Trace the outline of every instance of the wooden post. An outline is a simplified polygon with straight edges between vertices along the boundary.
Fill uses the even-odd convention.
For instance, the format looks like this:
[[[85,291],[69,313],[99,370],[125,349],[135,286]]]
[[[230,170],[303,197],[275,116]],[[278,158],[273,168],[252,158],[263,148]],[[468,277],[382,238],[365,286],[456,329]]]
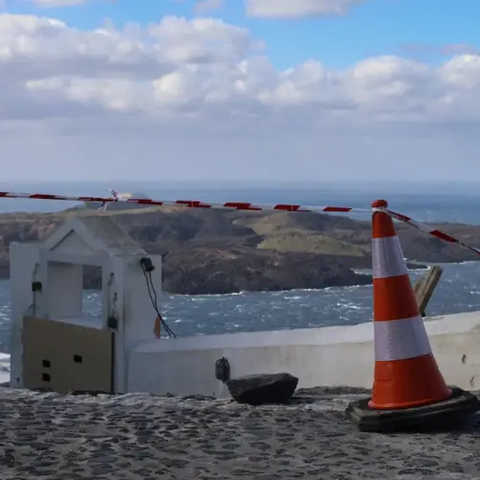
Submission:
[[[424,318],[426,308],[440,279],[443,272],[442,266],[435,265],[427,271],[425,275],[418,280],[414,286],[414,291],[416,295],[420,313]]]

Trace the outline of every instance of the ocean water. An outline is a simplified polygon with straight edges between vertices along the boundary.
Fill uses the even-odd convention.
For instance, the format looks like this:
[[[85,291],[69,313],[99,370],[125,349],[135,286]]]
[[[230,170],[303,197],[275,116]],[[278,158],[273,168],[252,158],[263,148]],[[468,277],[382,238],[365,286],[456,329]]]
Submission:
[[[283,292],[245,292],[241,294],[201,296],[162,295],[161,306],[165,319],[177,336],[205,335],[223,333],[244,332],[340,325],[352,325],[372,320],[372,286],[353,286],[349,287]],[[368,208],[373,198],[387,198],[392,209],[424,222],[451,222],[480,224],[480,189],[470,185],[462,187],[445,186],[441,193],[431,186],[423,187],[419,193],[410,185],[393,187],[388,191],[377,188],[374,195],[366,188],[345,188],[341,186],[283,187],[237,187],[218,189],[186,186],[176,187],[145,184],[112,186],[118,191],[140,191],[160,200],[193,199],[216,202],[231,201],[249,201],[257,203],[298,203],[308,205],[334,205]],[[444,274],[428,308],[428,314],[435,315],[480,310],[480,262],[444,265]],[[20,185],[13,184],[1,184],[0,190],[78,195],[97,195],[108,196],[108,185],[96,184],[83,185],[69,184]],[[8,280],[0,280],[0,381],[9,368],[10,294]],[[25,211],[53,211],[76,205],[71,203],[0,199],[0,212]],[[85,291],[85,305],[89,315],[99,316],[101,309],[98,292]],[[414,282],[423,271],[411,271],[411,277]]]

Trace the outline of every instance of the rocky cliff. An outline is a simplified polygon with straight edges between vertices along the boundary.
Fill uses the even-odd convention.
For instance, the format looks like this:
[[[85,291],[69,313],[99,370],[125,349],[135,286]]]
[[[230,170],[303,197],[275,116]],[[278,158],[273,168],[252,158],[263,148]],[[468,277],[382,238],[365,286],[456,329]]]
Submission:
[[[124,212],[95,212],[94,215],[113,215],[116,221],[149,252],[162,254],[164,258],[164,289],[172,293],[194,294],[235,292],[245,290],[281,290],[364,284],[371,282],[370,277],[354,273],[352,268],[367,268],[371,267],[370,248],[370,223],[353,220],[344,216],[277,212],[265,213],[175,209],[161,210],[144,209]],[[8,248],[11,241],[39,241],[71,215],[84,215],[93,213],[79,210],[52,214],[14,214],[0,215],[0,276],[9,277]],[[429,237],[407,226],[397,225],[406,258],[423,262],[453,262],[476,259],[475,255],[463,249]],[[475,245],[480,245],[480,227],[464,225],[443,225],[438,227]],[[90,286],[95,285],[96,279],[92,275],[86,280]]]

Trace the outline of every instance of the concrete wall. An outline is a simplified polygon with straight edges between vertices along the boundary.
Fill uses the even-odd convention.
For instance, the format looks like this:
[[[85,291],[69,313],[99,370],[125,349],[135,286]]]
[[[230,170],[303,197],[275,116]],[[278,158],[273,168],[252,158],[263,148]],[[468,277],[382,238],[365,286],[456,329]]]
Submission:
[[[24,357],[23,344],[23,326],[24,316],[30,314],[35,315],[42,303],[42,294],[38,293],[34,296],[32,289],[32,282],[39,280],[39,269],[40,257],[38,248],[35,245],[23,243],[12,243],[10,246],[10,263],[11,267],[10,278],[12,318],[11,335],[11,349],[10,384],[12,387],[19,388],[23,387],[23,361]]]
[[[371,388],[373,377],[374,358],[372,322],[354,326],[221,335],[146,342],[136,347],[130,355],[128,382],[128,391],[161,393],[213,395],[219,397],[229,396],[225,385],[215,378],[215,361],[223,356],[229,360],[232,377],[256,373],[271,373],[287,371],[299,377],[299,388],[319,386],[349,386]],[[429,318],[425,324],[435,356],[447,382],[469,390],[480,389],[480,312]]]

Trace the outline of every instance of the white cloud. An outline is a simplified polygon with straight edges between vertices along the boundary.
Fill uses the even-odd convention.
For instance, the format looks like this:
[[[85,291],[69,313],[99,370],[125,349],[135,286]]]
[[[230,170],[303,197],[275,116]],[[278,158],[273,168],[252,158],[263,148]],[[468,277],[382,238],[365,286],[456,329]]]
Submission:
[[[221,9],[224,3],[223,0],[200,0],[196,2],[195,7],[195,11],[198,13],[203,13]]]
[[[343,15],[353,6],[362,2],[364,0],[245,0],[247,13],[252,16],[270,18],[297,18],[309,16],[332,15]]]
[[[275,68],[264,53],[263,44],[246,30],[211,18],[188,20],[171,16],[145,28],[132,24],[119,31],[108,25],[92,31],[79,31],[60,21],[44,17],[0,14],[0,144],[3,177],[59,178],[63,177],[122,178],[265,179],[400,178],[470,178],[480,175],[480,165],[476,157],[480,144],[477,128],[480,121],[480,56],[462,53],[437,66],[391,56],[368,58],[342,70],[331,70],[315,58],[281,71]]]

